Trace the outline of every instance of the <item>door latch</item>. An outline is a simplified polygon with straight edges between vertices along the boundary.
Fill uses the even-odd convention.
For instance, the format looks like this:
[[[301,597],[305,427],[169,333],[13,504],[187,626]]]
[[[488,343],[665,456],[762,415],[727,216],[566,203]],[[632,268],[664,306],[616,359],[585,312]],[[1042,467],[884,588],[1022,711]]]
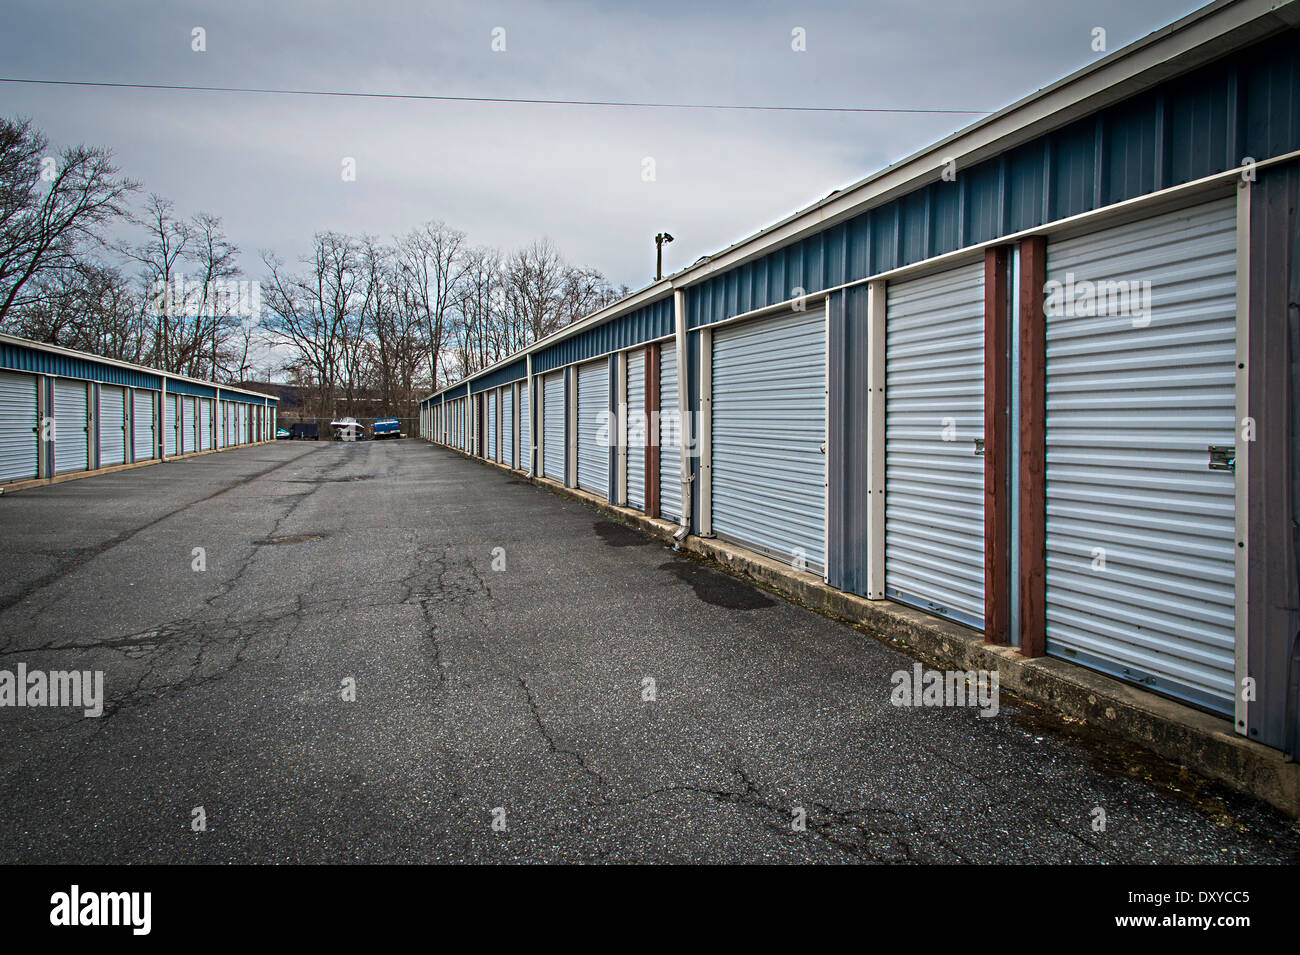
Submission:
[[[1235,471],[1235,446],[1208,445],[1209,461],[1208,466],[1209,470]]]
[[[973,438],[974,448],[973,454],[976,456],[984,456],[985,452],[985,439],[981,438]]]

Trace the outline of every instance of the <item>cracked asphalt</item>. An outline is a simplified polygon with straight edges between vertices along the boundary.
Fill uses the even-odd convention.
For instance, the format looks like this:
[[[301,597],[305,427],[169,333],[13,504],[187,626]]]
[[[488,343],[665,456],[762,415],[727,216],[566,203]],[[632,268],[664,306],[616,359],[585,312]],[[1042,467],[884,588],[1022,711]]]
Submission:
[[[103,670],[106,702],[101,718],[57,708],[0,708],[0,861],[45,863],[404,862],[1288,862],[1297,859],[1297,829],[1269,808],[1003,696],[999,715],[980,719],[972,709],[893,707],[890,674],[915,662],[896,649],[678,554],[576,503],[445,450],[410,440],[352,445],[280,442],[0,496],[0,670]],[[1093,830],[1096,807],[1105,811],[1105,831]],[[201,806],[207,830],[190,825]]]

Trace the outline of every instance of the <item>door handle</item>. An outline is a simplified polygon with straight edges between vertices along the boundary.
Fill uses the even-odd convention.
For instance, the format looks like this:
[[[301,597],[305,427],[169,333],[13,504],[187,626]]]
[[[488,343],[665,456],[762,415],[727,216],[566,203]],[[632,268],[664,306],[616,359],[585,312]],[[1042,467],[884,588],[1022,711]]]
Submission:
[[[973,441],[974,447],[973,454],[976,456],[985,456],[985,438],[975,438]]]
[[[1212,470],[1235,471],[1235,446],[1212,445],[1207,448],[1209,455],[1208,469]]]

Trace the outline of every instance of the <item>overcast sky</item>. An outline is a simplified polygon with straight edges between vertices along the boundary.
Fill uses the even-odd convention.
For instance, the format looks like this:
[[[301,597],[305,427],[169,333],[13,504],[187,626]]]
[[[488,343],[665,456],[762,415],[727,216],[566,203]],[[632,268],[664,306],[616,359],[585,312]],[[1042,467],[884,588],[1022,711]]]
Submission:
[[[0,113],[29,116],[59,145],[82,141],[112,147],[125,173],[173,201],[183,215],[204,211],[222,216],[251,279],[261,278],[259,251],[270,248],[291,261],[308,250],[313,232],[331,230],[387,236],[439,218],[467,232],[472,242],[508,249],[548,235],[572,262],[597,267],[614,283],[640,288],[653,278],[655,232],[666,229],[678,238],[666,251],[665,270],[674,271],[973,121],[977,116],[731,112],[397,101],[0,84]],[[0,76],[44,79],[601,100],[995,110],[1093,60],[1092,30],[1102,26],[1111,51],[1200,6],[1187,0],[1044,2],[705,3],[324,2],[85,2],[6,0],[0,16]],[[341,180],[342,158],[356,158],[356,182]],[[205,29],[207,52],[191,51],[193,28]],[[793,29],[805,30],[806,52],[792,51]],[[641,178],[645,157],[655,159],[655,182]],[[491,49],[497,27],[504,29],[505,52]]]

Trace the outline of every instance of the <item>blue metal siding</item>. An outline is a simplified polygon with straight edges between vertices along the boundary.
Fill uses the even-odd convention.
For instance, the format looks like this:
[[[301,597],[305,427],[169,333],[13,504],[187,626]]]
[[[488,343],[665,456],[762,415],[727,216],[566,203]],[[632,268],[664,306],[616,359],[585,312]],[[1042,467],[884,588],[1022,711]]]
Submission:
[[[585,331],[536,353],[533,358],[534,375],[615,351],[621,350],[673,335],[674,328],[672,296],[669,295],[632,312]]]
[[[22,346],[14,343],[0,342],[0,368],[56,376],[82,379],[124,386],[157,389],[161,386],[159,376],[131,369],[96,362],[91,358],[75,357]]]
[[[519,358],[507,364],[495,369],[472,382],[471,386],[474,393],[486,391],[525,378],[527,373],[527,364],[525,358]]]
[[[791,298],[797,286],[811,293],[1020,231],[1236,167],[1246,154],[1258,160],[1300,149],[1300,62],[1294,55],[1300,32],[1293,30],[1227,60],[1217,62],[963,170],[959,165],[956,183],[936,180],[892,201],[688,288],[688,324],[692,329]],[[767,279],[751,283],[750,275]]]

